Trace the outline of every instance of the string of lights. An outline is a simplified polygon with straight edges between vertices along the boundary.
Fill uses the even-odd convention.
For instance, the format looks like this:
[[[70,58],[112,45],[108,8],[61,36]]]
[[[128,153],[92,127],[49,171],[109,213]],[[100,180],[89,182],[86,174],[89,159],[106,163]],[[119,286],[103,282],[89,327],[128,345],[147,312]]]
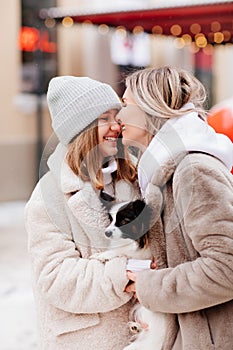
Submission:
[[[59,8],[41,9],[40,16],[46,27],[50,28],[60,24],[67,28],[71,27],[78,22],[87,25],[94,24],[98,26],[98,30],[100,34],[104,35],[108,34],[111,28],[118,33],[125,36],[127,31],[137,34],[144,32],[154,35],[163,35],[175,37],[174,44],[178,49],[187,46],[193,54],[201,49],[207,54],[211,52],[213,45],[223,44],[227,45],[233,43],[233,1],[226,0],[222,1],[218,0],[207,0],[201,1],[195,0],[189,1],[185,0],[173,1],[168,1],[158,1],[152,5],[137,7],[133,9],[128,8],[124,10],[114,7],[104,10],[97,9],[94,11],[90,9],[70,8]]]

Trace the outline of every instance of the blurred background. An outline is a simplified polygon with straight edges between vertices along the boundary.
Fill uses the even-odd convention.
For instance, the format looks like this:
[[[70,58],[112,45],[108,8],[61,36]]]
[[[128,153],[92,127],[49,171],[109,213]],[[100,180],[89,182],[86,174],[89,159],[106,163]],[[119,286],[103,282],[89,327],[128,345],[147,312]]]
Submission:
[[[23,223],[23,208],[36,183],[45,170],[40,158],[46,160],[56,141],[52,137],[52,130],[46,100],[46,93],[49,80],[55,75],[69,75],[86,76],[109,83],[120,96],[124,89],[123,79],[125,75],[133,69],[152,66],[173,65],[190,70],[202,81],[208,92],[209,123],[218,131],[225,133],[233,139],[233,1],[209,0],[91,0],[10,0],[1,2],[0,42],[1,52],[0,74],[1,78],[0,112],[0,158],[1,164],[0,183],[0,270],[3,280],[0,290],[0,322],[4,322],[5,330],[0,336],[1,348],[5,350],[36,349],[33,301],[30,284],[30,276],[26,248],[26,235]],[[50,146],[46,146],[50,139]]]

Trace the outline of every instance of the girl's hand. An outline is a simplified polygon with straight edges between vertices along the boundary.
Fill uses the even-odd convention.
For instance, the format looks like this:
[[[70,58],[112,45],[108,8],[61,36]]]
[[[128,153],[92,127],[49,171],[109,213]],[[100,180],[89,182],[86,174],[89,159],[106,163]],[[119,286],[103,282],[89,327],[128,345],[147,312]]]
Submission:
[[[127,270],[126,273],[128,279],[134,282],[136,282],[137,274],[137,272],[134,272]]]
[[[125,291],[128,293],[134,292],[132,293],[134,293],[134,297],[137,298],[136,293],[136,283],[137,273],[129,271],[126,271],[127,278],[128,278],[130,282],[131,282],[133,283],[129,283],[126,287]]]

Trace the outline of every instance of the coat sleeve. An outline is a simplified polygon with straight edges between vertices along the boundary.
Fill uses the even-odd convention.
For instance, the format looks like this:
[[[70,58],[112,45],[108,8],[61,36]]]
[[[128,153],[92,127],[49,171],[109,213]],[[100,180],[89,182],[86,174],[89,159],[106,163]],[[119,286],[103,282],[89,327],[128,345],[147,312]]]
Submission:
[[[175,206],[178,213],[182,228],[191,240],[193,246],[197,253],[197,259],[179,264],[175,267],[154,271],[143,271],[138,276],[136,286],[137,294],[140,302],[151,310],[172,313],[182,313],[196,311],[229,301],[233,296],[233,188],[232,175],[227,173],[223,167],[213,165],[218,161],[214,158],[210,166],[192,163],[192,166],[183,166],[175,176],[173,185]]]
[[[77,313],[88,313],[107,312],[117,308],[124,304],[132,297],[123,291],[128,281],[125,274],[126,262],[126,258],[117,258],[105,263],[99,261],[82,258],[80,253],[77,249],[70,232],[66,232],[56,226],[46,208],[39,184],[38,184],[26,206],[25,211],[25,223],[28,236],[28,247],[32,270],[32,275],[34,287],[37,295],[39,293],[43,299],[47,300],[49,304],[68,312]],[[56,197],[49,202],[56,204]],[[57,215],[63,215],[58,212]]]

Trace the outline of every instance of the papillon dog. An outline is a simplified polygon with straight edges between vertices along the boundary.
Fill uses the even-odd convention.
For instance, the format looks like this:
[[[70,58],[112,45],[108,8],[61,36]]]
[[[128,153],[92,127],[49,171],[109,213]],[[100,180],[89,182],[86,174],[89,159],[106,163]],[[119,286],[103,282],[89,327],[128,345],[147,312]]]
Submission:
[[[109,240],[109,249],[103,252],[92,255],[91,258],[94,258],[104,262],[116,257],[126,256],[129,259],[152,260],[152,255],[149,246],[149,239],[148,234],[152,213],[152,209],[141,200],[135,200],[137,201],[114,204],[109,211],[110,224],[105,231],[105,235]],[[163,345],[167,323],[167,315],[162,313],[154,313],[138,303],[136,303],[131,312],[132,321],[129,322],[129,327],[132,337],[130,344],[122,350],[161,350]]]

